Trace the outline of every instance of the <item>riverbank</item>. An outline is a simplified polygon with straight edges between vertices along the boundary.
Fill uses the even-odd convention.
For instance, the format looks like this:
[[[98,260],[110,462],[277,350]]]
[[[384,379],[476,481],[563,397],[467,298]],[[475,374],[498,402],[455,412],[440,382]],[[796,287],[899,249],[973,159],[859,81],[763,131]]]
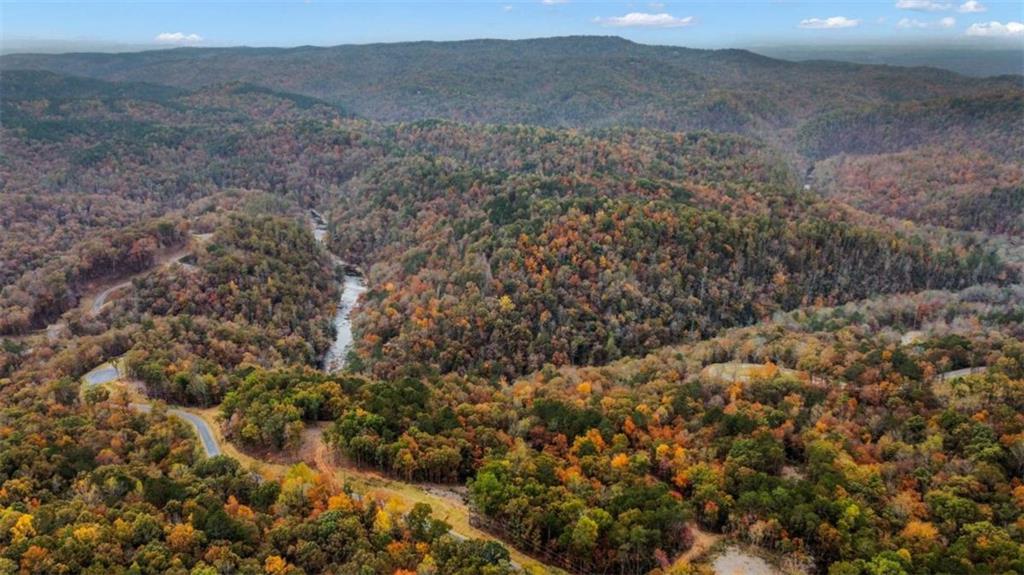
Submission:
[[[321,365],[325,372],[333,373],[343,370],[347,362],[347,356],[353,342],[352,325],[352,317],[361,296],[367,289],[362,273],[357,269],[330,252],[327,243],[327,220],[316,210],[310,209],[310,222],[315,239],[327,250],[336,266],[341,267],[345,272],[344,278],[340,283],[340,294],[333,321],[336,337],[322,359]]]

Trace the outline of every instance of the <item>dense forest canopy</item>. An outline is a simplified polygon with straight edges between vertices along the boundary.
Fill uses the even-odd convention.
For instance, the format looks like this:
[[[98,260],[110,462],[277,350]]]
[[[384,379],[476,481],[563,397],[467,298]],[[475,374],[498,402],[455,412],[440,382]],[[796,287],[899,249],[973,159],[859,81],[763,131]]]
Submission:
[[[186,49],[127,54],[11,55],[0,62],[0,573],[505,574],[555,572],[678,575],[714,571],[709,559],[728,541],[768,557],[779,571],[836,575],[1024,572],[1024,303],[1022,280],[1024,94],[1019,77],[971,79],[935,69],[783,62],[745,52],[645,46],[610,37],[287,49]],[[339,334],[341,313],[355,338],[341,372],[323,368],[325,353]],[[359,272],[367,288],[350,315],[341,302],[347,275]],[[210,440],[228,455],[205,456]]]
[[[639,126],[669,130],[710,129],[791,140],[789,132],[809,120],[839,111],[856,112],[867,106],[950,97],[970,97],[993,91],[1011,90],[1020,95],[1021,77],[969,78],[932,68],[906,68],[819,61],[794,63],[765,57],[743,50],[699,50],[668,46],[648,46],[613,37],[565,37],[515,41],[485,40],[288,48],[190,48],[122,54],[7,55],[0,59],[2,69],[33,69],[117,81],[151,82],[190,90],[239,80],[285,92],[303,94],[337,104],[364,118],[388,121],[444,118],[466,122],[582,127]]]
[[[891,232],[870,217],[828,203],[801,188],[781,155],[754,139],[709,133],[671,134],[639,129],[610,129],[584,133],[529,127],[476,127],[439,121],[383,126],[346,118],[335,110],[233,85],[181,95],[140,86],[140,100],[125,99],[125,88],[69,78],[66,90],[46,73],[13,73],[16,96],[4,104],[13,111],[11,170],[25,180],[32,166],[50,163],[69,172],[81,186],[125,190],[128,197],[173,208],[212,193],[220,186],[264,189],[301,202],[323,201],[333,209],[331,245],[336,254],[369,270],[374,287],[359,321],[359,352],[378,374],[393,373],[411,360],[437,370],[515,376],[553,364],[601,363],[729,326],[749,324],[778,310],[816,303],[831,304],[879,293],[938,287],[960,288],[977,281],[1011,281],[1016,272],[1003,266],[984,243],[917,231]],[[28,273],[3,293],[8,334],[38,328],[65,310],[17,297],[38,290],[36,275]],[[135,130],[178,134],[172,138],[96,137],[110,116]],[[76,104],[37,106],[42,93],[75,94],[80,82],[88,113],[75,113]],[[83,148],[102,155],[76,161]],[[92,118],[76,133],[80,115]],[[184,173],[178,168],[185,161],[193,168]]]

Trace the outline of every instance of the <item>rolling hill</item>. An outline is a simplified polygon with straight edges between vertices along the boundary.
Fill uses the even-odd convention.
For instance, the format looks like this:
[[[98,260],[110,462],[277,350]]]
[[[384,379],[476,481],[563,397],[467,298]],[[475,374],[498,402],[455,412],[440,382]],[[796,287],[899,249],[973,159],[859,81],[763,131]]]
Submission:
[[[364,118],[385,121],[406,121],[431,118],[488,123],[524,123],[564,127],[639,126],[669,130],[705,129],[761,135],[772,140],[792,141],[792,130],[818,114],[885,104],[953,97],[969,98],[993,92],[1021,92],[1021,77],[969,78],[935,68],[906,68],[821,61],[797,63],[774,59],[741,50],[704,50],[638,44],[614,37],[566,37],[516,41],[485,40],[289,48],[190,48],[115,54],[10,55],[0,58],[2,69],[36,69],[117,81],[147,82],[191,89],[229,82],[245,82],[286,92],[312,96],[341,106]]]

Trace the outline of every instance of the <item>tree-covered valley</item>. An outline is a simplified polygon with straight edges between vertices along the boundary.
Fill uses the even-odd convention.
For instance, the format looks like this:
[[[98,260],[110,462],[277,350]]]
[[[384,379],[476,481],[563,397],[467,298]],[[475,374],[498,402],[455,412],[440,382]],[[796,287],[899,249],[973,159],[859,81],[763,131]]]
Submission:
[[[714,559],[741,549],[778,572],[841,575],[1024,572],[1024,171],[1024,88],[1020,77],[968,78],[948,72],[823,62],[791,63],[743,52],[661,48],[599,37],[539,41],[376,45],[315,49],[186,49],[125,54],[7,55],[0,61],[0,573],[502,574],[507,573],[722,574]],[[342,370],[324,360],[344,335]],[[344,303],[355,277],[367,288]]]

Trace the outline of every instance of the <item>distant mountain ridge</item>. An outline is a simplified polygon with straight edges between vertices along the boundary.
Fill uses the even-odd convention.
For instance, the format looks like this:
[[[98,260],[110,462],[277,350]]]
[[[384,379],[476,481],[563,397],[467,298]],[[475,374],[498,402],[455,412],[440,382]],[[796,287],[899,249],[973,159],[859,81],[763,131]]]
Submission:
[[[793,142],[796,128],[820,113],[911,101],[973,96],[991,92],[1022,91],[1020,77],[976,79],[933,68],[904,68],[819,61],[798,63],[774,59],[743,50],[709,50],[637,44],[617,37],[562,37],[530,40],[484,40],[283,48],[191,48],[116,54],[7,55],[0,58],[0,69],[36,69],[115,81],[147,82],[189,89],[232,82],[244,82],[276,90],[318,98],[340,106],[361,117],[383,121],[405,121],[434,118],[481,123],[519,123],[582,128],[628,125],[675,131],[701,129],[759,135],[775,141]]]
[[[467,124],[533,125],[598,132],[608,128],[642,128],[672,132],[712,131],[753,137],[777,151],[808,185],[875,213],[961,228],[1009,232],[1020,228],[1018,219],[1004,212],[1021,198],[1020,175],[1024,144],[1024,77],[971,78],[935,68],[907,68],[822,61],[786,62],[742,50],[705,50],[640,45],[618,38],[570,37],[517,41],[486,40],[291,48],[192,48],[114,54],[12,55],[0,58],[3,128],[23,129],[30,138],[61,139],[75,134],[108,133],[138,140],[149,137],[166,141],[181,137],[181,126],[313,116],[321,120],[349,116],[383,123],[446,120]],[[841,159],[872,156],[871,165],[889,166],[884,184],[865,181],[846,172],[861,163]],[[123,98],[160,101],[161,122],[156,126],[140,120]],[[978,165],[991,167],[988,173],[954,173],[961,157],[978,158]],[[88,96],[107,111],[94,117],[75,112]],[[895,169],[915,155],[932,158],[909,171]],[[39,104],[48,107],[47,115],[32,112]],[[67,122],[56,117],[72,111]]]
[[[955,45],[863,45],[812,46],[804,45],[751,47],[755,53],[791,61],[828,60],[877,65],[912,67],[926,66],[948,70],[967,76],[982,78],[1005,75],[1024,75],[1024,50],[1021,46],[1011,47],[976,45]]]

